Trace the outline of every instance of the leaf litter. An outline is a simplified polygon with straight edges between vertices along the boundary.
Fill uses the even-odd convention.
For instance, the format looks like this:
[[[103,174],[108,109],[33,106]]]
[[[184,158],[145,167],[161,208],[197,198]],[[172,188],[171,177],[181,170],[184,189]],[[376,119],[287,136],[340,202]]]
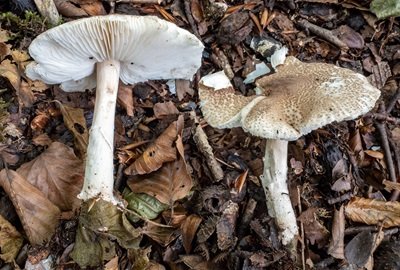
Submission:
[[[132,2],[112,1],[54,1],[59,10],[68,20],[75,17],[103,14],[111,8],[127,14],[157,15],[188,29],[202,39],[206,47],[201,70],[193,81],[175,80],[176,94],[170,94],[165,81],[150,82],[131,86],[120,85],[117,110],[115,176],[131,212],[108,218],[109,228],[90,228],[89,233],[77,227],[76,214],[69,211],[79,204],[76,197],[81,182],[83,163],[87,141],[87,129],[91,122],[94,97],[92,92],[65,94],[58,87],[28,80],[22,72],[29,60],[26,49],[31,39],[48,27],[40,18],[29,13],[20,17],[6,13],[0,16],[0,66],[1,86],[0,127],[1,185],[13,202],[23,227],[11,223],[32,244],[42,244],[45,240],[43,260],[51,253],[49,246],[57,246],[52,254],[61,267],[71,266],[71,256],[78,262],[88,263],[88,258],[70,252],[67,246],[88,244],[84,242],[75,243],[74,233],[83,234],[96,244],[96,250],[103,255],[89,260],[92,265],[105,264],[106,269],[126,268],[141,269],[293,269],[298,266],[304,269],[338,269],[343,266],[378,270],[383,264],[396,265],[396,261],[383,258],[395,258],[398,234],[398,188],[399,168],[398,162],[399,132],[398,72],[395,67],[399,57],[399,20],[394,17],[378,21],[376,6],[369,12],[369,1],[356,2],[324,1],[186,1],[178,0],[149,4]],[[383,93],[384,110],[375,110],[356,121],[332,124],[289,144],[289,180],[292,203],[297,209],[298,225],[304,225],[296,263],[280,245],[277,228],[265,208],[264,194],[258,184],[262,168],[264,142],[238,129],[216,130],[206,125],[201,116],[197,96],[197,81],[200,75],[224,69],[237,91],[252,96],[254,85],[242,83],[258,62],[269,65],[268,50],[264,48],[267,39],[288,47],[290,53],[304,61],[333,63],[365,74]],[[193,138],[197,128],[203,130],[206,138],[200,143]],[[106,241],[110,229],[118,234],[116,243]],[[15,246],[8,258],[15,258],[20,246]],[[1,10],[11,10],[9,3],[0,3]],[[251,43],[254,37],[261,40],[255,48]]]

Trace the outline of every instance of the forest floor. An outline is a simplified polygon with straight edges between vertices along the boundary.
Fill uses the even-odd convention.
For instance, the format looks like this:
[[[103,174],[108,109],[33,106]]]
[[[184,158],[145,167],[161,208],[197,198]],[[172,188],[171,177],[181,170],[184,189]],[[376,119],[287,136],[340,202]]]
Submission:
[[[400,269],[400,208],[399,201],[400,183],[400,102],[400,21],[394,17],[379,20],[369,8],[370,1],[304,0],[294,1],[255,0],[249,1],[176,0],[145,3],[136,0],[116,2],[113,8],[110,1],[90,0],[71,0],[57,5],[64,23],[82,17],[108,14],[113,9],[116,14],[154,15],[174,23],[196,35],[205,46],[201,67],[192,81],[151,81],[134,85],[120,85],[115,120],[115,189],[121,193],[137,216],[128,216],[131,224],[141,233],[136,248],[128,248],[116,240],[99,251],[98,258],[104,265],[92,269],[375,269]],[[70,256],[78,229],[79,201],[75,198],[82,185],[85,153],[92,120],[95,92],[65,93],[57,86],[29,80],[23,72],[31,60],[27,50],[32,40],[50,27],[48,20],[35,14],[35,3],[26,0],[0,1],[0,186],[0,269],[81,269]],[[304,62],[324,62],[347,68],[365,75],[382,94],[373,111],[354,120],[330,124],[289,143],[288,164],[288,186],[300,233],[295,254],[291,253],[281,244],[279,230],[268,213],[264,191],[261,185],[265,139],[253,136],[240,128],[216,129],[207,124],[202,115],[198,93],[198,83],[201,77],[212,72],[223,70],[228,74],[237,93],[247,96],[254,95],[254,83],[243,83],[262,61],[268,65],[272,50],[265,50],[262,45],[268,41],[276,47],[285,46],[291,55]],[[161,161],[145,157],[149,152],[164,157]],[[213,155],[205,156],[208,142],[211,147]],[[174,158],[166,158],[172,151]],[[210,157],[217,161],[209,164]]]

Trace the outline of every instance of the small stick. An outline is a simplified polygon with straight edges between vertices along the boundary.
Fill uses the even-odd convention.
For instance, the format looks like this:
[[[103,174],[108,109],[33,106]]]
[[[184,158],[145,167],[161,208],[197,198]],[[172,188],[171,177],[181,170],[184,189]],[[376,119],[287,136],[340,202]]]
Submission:
[[[396,163],[397,168],[397,172],[400,173],[400,159],[399,154],[394,143],[391,139],[387,139],[389,140],[389,144],[392,149],[394,154],[394,158]],[[397,201],[399,197],[400,193],[400,191],[398,190],[394,190],[391,196],[391,201]],[[394,182],[397,182],[397,178],[396,181]]]
[[[199,124],[196,128],[193,138],[199,150],[204,156],[208,166],[213,176],[215,181],[219,181],[223,179],[224,175],[224,173],[219,162],[216,159],[213,153],[213,150],[210,144],[209,144],[207,136],[203,129],[202,129],[200,125]]]
[[[389,102],[389,103],[386,108],[386,113],[389,114],[393,109],[397,102],[400,98],[400,88],[399,88]]]
[[[377,121],[375,125],[379,133],[380,134],[382,147],[384,151],[385,158],[390,180],[394,182],[396,182],[397,181],[396,176],[393,159],[392,156],[390,149],[389,142],[386,129],[386,124],[380,121]],[[385,104],[381,103],[378,110],[380,113],[384,113],[386,111],[385,108]],[[395,199],[394,194],[395,196],[395,191],[393,194],[392,192],[391,200]]]
[[[338,47],[343,50],[349,50],[348,46],[332,33],[332,31],[323,28],[311,23],[304,19],[299,19],[298,24],[307,30],[308,30],[318,36],[330,42]]]
[[[305,257],[305,238],[304,225],[302,221],[300,219],[300,225],[301,243],[301,252],[302,266],[303,270],[306,270]],[[301,196],[300,186],[297,186],[298,207],[299,211],[299,217],[302,213]]]
[[[346,193],[338,197],[330,199],[328,199],[328,203],[332,205],[333,204],[340,203],[338,202],[343,202],[343,201],[351,199],[353,196],[354,195],[350,192]]]
[[[201,40],[200,35],[198,31],[197,26],[192,15],[191,6],[191,2],[193,1],[184,1],[184,8],[186,16],[194,34]]]
[[[162,0],[117,0],[112,2],[121,3],[126,3],[143,4],[160,4],[164,1]]]
[[[399,125],[400,123],[400,118],[396,118],[391,116],[386,113],[371,113],[366,116],[372,117],[370,118],[380,121],[384,121],[392,123],[390,124]]]

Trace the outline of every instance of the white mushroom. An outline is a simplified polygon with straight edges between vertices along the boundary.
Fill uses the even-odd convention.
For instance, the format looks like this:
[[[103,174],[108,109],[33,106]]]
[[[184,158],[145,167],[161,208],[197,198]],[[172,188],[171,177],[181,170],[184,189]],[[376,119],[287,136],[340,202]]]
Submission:
[[[283,65],[277,66],[277,72],[256,81],[257,87],[263,90],[263,95],[247,97],[235,94],[233,88],[227,83],[222,87],[216,84],[213,80],[226,80],[223,73],[211,74],[202,78],[199,85],[199,93],[204,117],[211,126],[218,128],[242,127],[246,131],[254,135],[267,139],[262,180],[262,184],[266,194],[267,204],[269,214],[276,219],[277,224],[281,231],[282,243],[291,247],[295,246],[298,233],[294,211],[290,199],[286,181],[287,175],[287,151],[288,141],[292,141],[316,129],[333,122],[353,119],[369,111],[374,105],[380,95],[380,91],[371,85],[365,77],[348,69],[341,68],[330,64],[320,63],[303,63],[294,57],[288,56]]]
[[[83,91],[87,88],[91,88],[97,85],[94,114],[87,153],[84,185],[79,197],[85,201],[92,198],[99,197],[114,204],[118,202],[113,195],[113,151],[114,117],[119,78],[128,85],[149,80],[178,78],[183,79],[190,79],[200,66],[203,45],[195,36],[171,23],[152,16],[109,15],[87,18],[73,21],[51,29],[38,36],[29,47],[30,56],[36,61],[27,66],[26,73],[29,78],[41,80],[48,84],[56,84],[61,83],[61,88],[66,91]]]

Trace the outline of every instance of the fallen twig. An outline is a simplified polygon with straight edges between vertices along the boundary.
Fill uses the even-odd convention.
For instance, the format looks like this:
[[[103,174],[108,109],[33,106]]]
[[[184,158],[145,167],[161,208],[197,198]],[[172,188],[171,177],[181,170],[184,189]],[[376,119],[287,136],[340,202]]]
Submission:
[[[386,129],[386,124],[382,121],[376,121],[375,125],[380,135],[381,140],[381,144],[384,152],[386,162],[387,170],[388,168],[389,179],[394,182],[396,182],[397,181],[396,176],[393,159],[392,156],[390,149],[389,142]],[[385,106],[382,102],[379,106],[378,112],[384,114],[386,111]],[[398,195],[399,194],[396,195],[397,192],[393,192],[391,198],[392,201],[395,200]]]
[[[215,181],[219,181],[223,179],[224,175],[223,171],[219,163],[215,158],[212,148],[209,143],[207,137],[207,136],[204,131],[200,125],[199,124],[196,128],[193,138],[199,150],[204,156],[208,166],[215,180]]]
[[[338,47],[343,50],[349,50],[348,46],[332,33],[332,31],[328,30],[316,25],[311,23],[304,19],[299,19],[298,24],[307,30],[308,30],[318,36],[330,42]]]

